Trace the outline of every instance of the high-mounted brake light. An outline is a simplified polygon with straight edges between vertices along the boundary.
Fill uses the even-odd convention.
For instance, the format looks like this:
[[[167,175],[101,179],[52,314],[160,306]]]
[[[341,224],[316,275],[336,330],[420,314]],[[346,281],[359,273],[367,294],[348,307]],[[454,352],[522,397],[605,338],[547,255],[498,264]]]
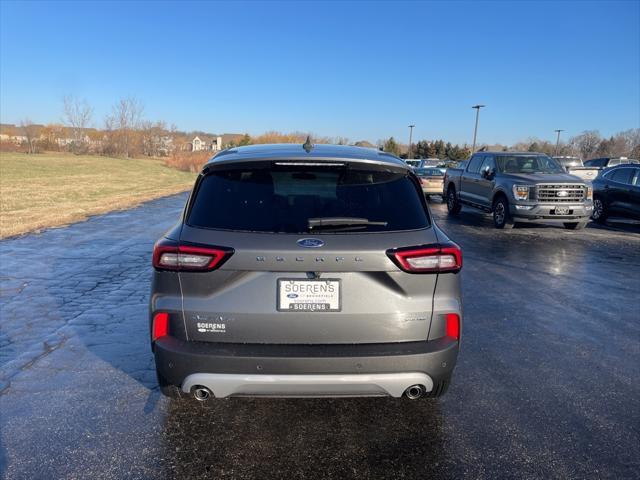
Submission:
[[[302,161],[304,162],[296,161],[281,161],[279,162],[273,162],[278,166],[293,166],[316,167],[341,167],[345,166],[345,163],[327,162],[308,162]]]
[[[165,312],[160,312],[155,314],[153,321],[152,330],[152,340],[154,341],[169,334],[169,314]]]
[[[406,272],[411,273],[436,273],[457,272],[461,270],[462,266],[462,254],[460,248],[456,245],[452,243],[450,244],[438,244],[419,247],[412,247],[388,250],[387,254],[394,263],[400,268]]]
[[[460,338],[460,316],[455,313],[448,313],[446,316],[446,325],[445,330],[446,336],[459,340]]]
[[[233,253],[233,249],[218,247],[203,247],[188,245],[182,245],[166,240],[161,240],[154,246],[153,257],[153,267],[159,270],[184,271],[211,271],[221,266]]]

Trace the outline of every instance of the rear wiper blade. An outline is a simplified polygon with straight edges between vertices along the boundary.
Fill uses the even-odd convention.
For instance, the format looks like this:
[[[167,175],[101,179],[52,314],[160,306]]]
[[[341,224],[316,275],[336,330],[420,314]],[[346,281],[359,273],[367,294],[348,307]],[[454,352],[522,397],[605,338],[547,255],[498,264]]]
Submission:
[[[308,226],[309,230],[330,227],[353,226],[386,226],[388,222],[382,221],[372,221],[365,218],[351,217],[323,217],[319,218],[308,218]]]

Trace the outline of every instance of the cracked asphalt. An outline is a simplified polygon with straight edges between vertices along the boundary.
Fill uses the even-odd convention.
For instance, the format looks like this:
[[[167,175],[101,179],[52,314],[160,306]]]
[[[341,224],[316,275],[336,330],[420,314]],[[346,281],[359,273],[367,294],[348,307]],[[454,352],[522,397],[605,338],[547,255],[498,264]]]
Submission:
[[[640,230],[630,226],[569,231],[548,227],[517,228],[509,232],[493,230],[489,217],[465,209],[457,219],[447,218],[443,204],[432,204],[432,211],[445,231],[464,248],[463,286],[465,317],[463,345],[452,387],[441,400],[347,399],[232,399],[206,402],[172,402],[159,396],[147,336],[147,309],[150,275],[150,253],[154,240],[177,219],[187,196],[180,195],[153,201],[135,209],[91,218],[86,222],[0,242],[0,478],[100,478],[597,478],[632,479],[640,476]]]

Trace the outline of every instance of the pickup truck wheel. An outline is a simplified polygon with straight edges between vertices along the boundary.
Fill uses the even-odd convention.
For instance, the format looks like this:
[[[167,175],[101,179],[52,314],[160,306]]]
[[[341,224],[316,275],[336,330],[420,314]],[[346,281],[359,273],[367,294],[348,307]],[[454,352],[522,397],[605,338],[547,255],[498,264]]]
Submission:
[[[604,202],[600,197],[596,196],[593,201],[593,209],[592,218],[595,222],[600,223],[605,223],[607,216],[606,208]]]
[[[461,205],[458,200],[456,196],[455,188],[450,187],[447,192],[447,200],[446,198],[448,213],[452,215],[458,214],[461,210]]]
[[[565,222],[563,226],[567,229],[574,230],[579,230],[584,229],[587,223],[588,222]]]
[[[156,367],[156,375],[159,387],[160,392],[165,396],[172,399],[181,399],[187,397],[180,388],[174,385],[170,384],[158,370]]]
[[[499,229],[510,229],[514,227],[514,223],[509,210],[509,205],[507,200],[503,197],[499,197],[494,203],[493,210],[493,214],[494,226]]]

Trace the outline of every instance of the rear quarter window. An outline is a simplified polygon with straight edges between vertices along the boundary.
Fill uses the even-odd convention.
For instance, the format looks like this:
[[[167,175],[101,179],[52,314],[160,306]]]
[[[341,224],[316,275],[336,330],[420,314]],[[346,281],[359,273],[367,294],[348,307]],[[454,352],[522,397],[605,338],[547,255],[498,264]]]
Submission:
[[[278,168],[261,169],[241,168],[211,172],[200,181],[187,218],[187,225],[204,228],[241,231],[295,233],[309,233],[308,222],[309,218],[344,217],[364,218],[371,221],[386,222],[386,225],[355,226],[343,228],[340,232],[353,233],[411,230],[425,228],[430,224],[419,188],[405,171],[397,172],[340,168],[286,166]]]

